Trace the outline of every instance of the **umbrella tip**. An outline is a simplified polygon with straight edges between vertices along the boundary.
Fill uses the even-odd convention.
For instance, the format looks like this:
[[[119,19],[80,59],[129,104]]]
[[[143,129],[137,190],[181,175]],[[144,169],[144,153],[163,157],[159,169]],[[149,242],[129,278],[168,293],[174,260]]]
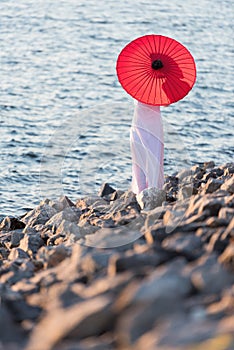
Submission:
[[[163,66],[163,64],[161,60],[159,59],[155,60],[152,62],[152,63],[151,67],[155,70],[161,69]]]

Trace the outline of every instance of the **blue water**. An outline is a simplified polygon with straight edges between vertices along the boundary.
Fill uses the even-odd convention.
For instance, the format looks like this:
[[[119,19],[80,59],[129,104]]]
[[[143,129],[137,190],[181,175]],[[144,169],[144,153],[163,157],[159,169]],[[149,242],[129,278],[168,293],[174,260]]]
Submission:
[[[5,1],[0,0],[0,166],[0,214],[22,214],[26,208],[32,207],[45,197],[55,198],[65,193],[74,201],[80,196],[97,192],[101,183],[107,181],[117,188],[128,189],[131,178],[131,162],[129,146],[129,129],[133,112],[133,102],[119,84],[116,76],[115,65],[118,54],[128,42],[142,35],[154,33],[172,37],[186,46],[195,58],[197,69],[197,81],[193,89],[185,99],[167,108],[162,109],[165,134],[165,173],[171,173],[187,165],[212,159],[219,164],[231,161],[234,153],[233,132],[233,20],[232,0],[189,0],[185,1],[113,0],[62,0],[58,1],[38,0]]]

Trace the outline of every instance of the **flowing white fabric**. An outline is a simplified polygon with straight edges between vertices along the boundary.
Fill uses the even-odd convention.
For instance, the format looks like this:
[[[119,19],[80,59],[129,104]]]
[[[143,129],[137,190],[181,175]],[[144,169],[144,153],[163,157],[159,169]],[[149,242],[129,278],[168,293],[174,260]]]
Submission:
[[[164,181],[164,173],[163,169],[164,151],[163,128],[162,120],[159,106],[152,106],[136,101],[135,106],[134,115],[130,132],[130,142],[132,158],[132,190],[135,194],[139,194],[143,189],[151,187],[162,188]]]

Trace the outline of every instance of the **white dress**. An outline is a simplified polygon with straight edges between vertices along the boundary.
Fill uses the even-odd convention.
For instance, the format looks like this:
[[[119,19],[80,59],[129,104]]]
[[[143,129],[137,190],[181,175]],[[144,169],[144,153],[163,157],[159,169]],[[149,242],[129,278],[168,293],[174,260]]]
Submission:
[[[132,158],[132,191],[136,194],[140,193],[143,189],[151,187],[162,188],[164,181],[164,173],[163,169],[164,151],[163,128],[162,120],[159,106],[152,106],[136,101],[135,106],[134,115],[130,132],[130,142]]]

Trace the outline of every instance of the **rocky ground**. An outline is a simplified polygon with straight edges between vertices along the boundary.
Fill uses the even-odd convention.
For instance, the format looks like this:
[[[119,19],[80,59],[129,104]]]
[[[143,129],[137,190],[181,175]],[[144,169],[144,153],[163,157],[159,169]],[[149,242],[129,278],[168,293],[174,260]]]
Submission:
[[[107,184],[103,185],[99,194],[79,199],[73,204],[66,196],[55,201],[46,199],[22,217],[4,217],[0,224],[0,350],[110,350],[114,349],[155,350],[229,350],[234,349],[234,163],[217,166],[211,161],[166,177],[164,190],[148,189],[136,197],[131,191],[115,190]]]

